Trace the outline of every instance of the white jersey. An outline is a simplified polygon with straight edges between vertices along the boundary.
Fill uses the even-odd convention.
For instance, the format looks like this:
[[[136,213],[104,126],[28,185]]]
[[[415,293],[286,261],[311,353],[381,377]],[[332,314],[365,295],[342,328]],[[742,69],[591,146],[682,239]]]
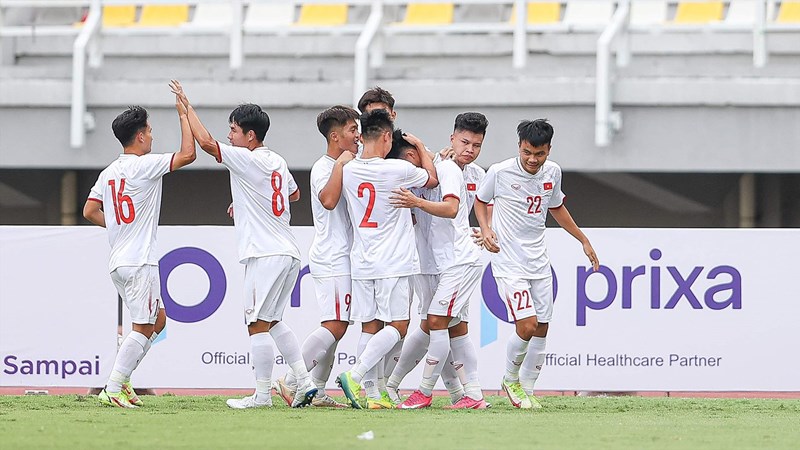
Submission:
[[[162,176],[171,171],[174,154],[149,154],[141,156],[130,154],[123,154],[101,172],[89,195],[89,200],[101,202],[111,250],[109,264],[110,273],[121,266],[141,266],[146,264],[157,265],[158,261],[154,253],[156,242],[156,234],[160,214],[162,190]]]
[[[419,262],[415,244],[410,210],[403,208],[393,208],[388,201],[393,189],[421,187],[427,183],[429,177],[427,171],[416,167],[407,161],[395,159],[386,160],[378,157],[367,159],[358,157],[344,166],[343,189],[354,234],[353,249],[351,253],[352,280],[364,280],[408,276],[419,273]]]
[[[343,194],[334,210],[327,210],[322,204],[319,198],[320,193],[327,183],[337,161],[328,155],[324,155],[316,161],[311,170],[310,177],[311,202],[315,233],[309,253],[309,265],[312,276],[319,277],[350,275],[350,255],[352,244],[352,226],[347,212],[346,201]]]
[[[473,207],[476,195],[481,185],[486,174],[486,171],[481,167],[474,163],[470,163],[464,167],[463,172],[464,180],[466,184],[467,196],[467,210],[471,211]]]
[[[469,209],[467,199],[468,194],[463,172],[453,160],[445,160],[436,164],[437,176],[440,184],[436,187],[428,190],[429,201],[440,202],[452,197],[459,201],[458,212],[454,219],[432,216],[430,227],[430,240],[438,275],[451,267],[459,265],[474,265],[478,263],[480,258],[480,248],[472,242],[469,224]]]
[[[419,274],[426,275],[437,275],[439,272],[437,268],[433,250],[433,244],[430,235],[433,216],[423,210],[416,208],[412,208],[414,220],[414,230],[416,245],[420,263],[420,269]],[[431,199],[431,190],[426,188],[415,188],[410,190],[418,197],[426,199]]]
[[[219,161],[229,169],[234,212],[234,222],[238,240],[238,250],[240,262],[244,263],[248,258],[281,255],[287,255],[300,260],[299,250],[290,228],[290,211],[289,198],[298,188],[282,157],[265,147],[250,150],[242,147],[235,147],[217,142],[219,150]]]
[[[547,161],[534,176],[521,167],[519,157],[515,157],[490,166],[476,197],[481,201],[486,202],[494,201],[492,228],[497,236],[500,252],[492,255],[492,268],[496,277],[535,279],[550,277],[550,264],[544,241],[545,224],[548,208],[556,208],[562,206],[565,196],[561,190],[562,170],[555,162]]]

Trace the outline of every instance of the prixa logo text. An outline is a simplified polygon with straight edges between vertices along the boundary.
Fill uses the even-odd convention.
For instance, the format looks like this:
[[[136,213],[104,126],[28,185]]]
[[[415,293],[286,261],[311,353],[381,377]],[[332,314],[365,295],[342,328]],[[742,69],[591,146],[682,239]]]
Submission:
[[[629,309],[633,308],[633,290],[634,280],[639,285],[646,282],[649,287],[649,308],[654,309],[673,309],[681,303],[686,303],[694,309],[708,308],[713,310],[732,309],[742,309],[742,278],[740,272],[732,266],[724,265],[707,268],[703,266],[696,266],[691,269],[653,264],[649,266],[623,266],[620,274],[601,264],[599,271],[594,272],[591,267],[577,267],[576,320],[577,326],[586,326],[588,310],[602,310],[608,308],[621,298],[621,309]],[[602,277],[605,281],[605,295],[597,295],[597,291],[593,291],[594,299],[587,292],[587,281],[593,277]],[[654,263],[662,258],[662,252],[658,248],[650,250],[649,256]],[[662,284],[673,290],[669,297],[662,296]],[[636,299],[637,307],[644,306],[639,303],[645,299]],[[701,277],[712,282],[698,282]]]

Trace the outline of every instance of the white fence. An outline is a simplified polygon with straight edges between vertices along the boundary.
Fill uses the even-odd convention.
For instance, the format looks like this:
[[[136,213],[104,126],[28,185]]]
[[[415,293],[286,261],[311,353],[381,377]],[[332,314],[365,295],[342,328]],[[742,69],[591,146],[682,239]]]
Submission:
[[[556,279],[555,313],[548,340],[548,358],[537,387],[543,390],[800,391],[800,361],[796,358],[800,332],[795,323],[800,311],[794,261],[800,249],[800,230],[773,230],[587,229],[604,267],[597,273],[590,273],[579,245],[561,229],[548,230],[547,240]],[[117,341],[117,296],[106,269],[108,246],[103,230],[91,227],[1,227],[0,242],[0,386],[101,386],[112,367]],[[139,386],[175,388],[242,388],[253,386],[241,301],[243,270],[237,262],[234,227],[161,227],[159,233],[162,285],[169,318],[166,330],[135,374]],[[497,390],[503,372],[506,340],[512,332],[488,268],[480,288],[471,301],[470,333],[479,353],[480,375],[484,388]],[[318,324],[318,312],[311,279],[307,275],[307,253],[313,229],[299,226],[294,230],[301,246],[303,272],[284,318],[302,341]],[[334,375],[354,362],[359,325],[352,327],[339,346]],[[414,387],[421,377],[416,370],[405,379],[403,387]],[[279,357],[275,375],[283,374],[285,366]]]

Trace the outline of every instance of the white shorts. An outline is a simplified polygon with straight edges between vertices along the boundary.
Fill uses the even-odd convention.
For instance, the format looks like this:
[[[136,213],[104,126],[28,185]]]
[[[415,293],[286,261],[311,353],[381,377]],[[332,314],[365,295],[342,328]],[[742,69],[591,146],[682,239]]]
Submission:
[[[496,277],[498,293],[504,300],[509,319],[515,322],[522,319],[536,316],[539,323],[549,323],[552,317],[553,307],[553,296],[552,277],[536,279],[503,278]]]
[[[439,283],[439,276],[431,274],[417,274],[411,276],[413,289],[418,302],[418,313],[422,318],[427,312],[427,306],[429,305]]]
[[[320,322],[333,321],[331,320],[350,322],[352,299],[352,286],[350,275],[314,278],[315,291],[321,314]]]
[[[299,273],[300,265],[299,260],[287,255],[270,256],[253,258],[248,258],[245,263],[244,296],[245,323],[249,325],[259,320],[269,322],[282,320],[283,311],[289,302]]]
[[[427,315],[433,315],[453,318],[449,326],[453,326],[462,321],[469,322],[469,300],[477,287],[482,275],[482,270],[481,266],[465,265],[450,267],[439,276],[439,283],[433,297],[424,312]]]
[[[364,323],[377,319],[386,322],[410,320],[410,310],[413,291],[410,276],[386,278],[371,280],[352,280],[353,296],[353,304],[351,316],[351,320]]]
[[[120,296],[129,310],[132,322],[136,324],[155,324],[159,308],[163,308],[163,303],[161,299],[159,271],[157,265],[144,265],[142,266],[127,266],[119,267],[110,273],[112,280]]]

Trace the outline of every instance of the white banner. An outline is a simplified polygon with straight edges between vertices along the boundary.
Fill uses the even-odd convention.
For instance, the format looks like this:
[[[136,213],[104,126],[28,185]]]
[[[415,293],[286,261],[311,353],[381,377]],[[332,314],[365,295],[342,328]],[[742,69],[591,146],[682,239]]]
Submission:
[[[55,227],[0,227],[0,386],[70,386],[83,387],[103,385],[113,364],[116,353],[118,305],[117,295],[108,273],[109,247],[105,230],[99,228]]]
[[[550,229],[546,237],[556,279],[556,304],[547,344],[547,359],[536,389],[621,391],[642,390],[761,391],[800,391],[800,364],[795,357],[800,334],[793,321],[800,313],[800,304],[790,273],[791,257],[800,251],[800,230],[773,230],[587,229],[604,267],[592,274],[578,242],[561,229]],[[101,385],[111,368],[114,341],[108,335],[115,327],[115,291],[105,268],[108,251],[103,231],[84,227],[0,227],[3,257],[0,290],[0,355],[3,359],[0,385]],[[162,289],[169,317],[167,328],[134,375],[138,386],[174,388],[246,388],[254,386],[241,298],[243,268],[237,261],[233,227],[160,227]],[[497,390],[504,370],[505,343],[512,332],[488,266],[480,289],[471,302],[470,333],[478,350],[482,387]],[[302,269],[292,302],[283,317],[301,341],[318,326],[318,311],[306,257],[314,230],[310,227],[294,228],[301,247]],[[359,328],[356,323],[340,343],[333,375],[348,369],[354,361]],[[25,357],[35,366],[39,360],[56,360],[59,373],[20,375],[22,355],[18,341],[32,345]],[[61,361],[93,361],[98,354],[100,377],[70,375],[62,379]],[[31,284],[57,291],[59,295],[38,295],[31,309]],[[415,387],[421,377],[418,369],[406,378],[403,387]],[[287,369],[278,355],[275,378]],[[79,322],[64,315],[80,310]],[[54,305],[67,303],[63,312]]]

